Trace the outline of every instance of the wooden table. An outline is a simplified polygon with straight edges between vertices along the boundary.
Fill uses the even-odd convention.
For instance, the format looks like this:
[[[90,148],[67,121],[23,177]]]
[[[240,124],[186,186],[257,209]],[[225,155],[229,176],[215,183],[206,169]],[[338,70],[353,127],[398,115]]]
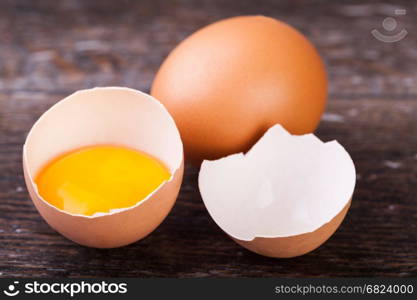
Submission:
[[[361,1],[339,4],[328,1],[260,1],[186,1],[45,1],[1,1],[0,6],[0,276],[113,277],[242,277],[394,276],[417,276],[417,39],[416,2],[396,1],[394,6],[377,1],[367,4]],[[182,39],[198,28],[221,18],[242,14],[265,14],[279,18],[297,27],[312,40],[326,61],[330,84],[329,106],[317,133],[324,140],[337,139],[349,150],[357,167],[358,179],[351,210],[335,235],[324,245],[310,254],[295,259],[270,259],[253,254],[238,246],[221,231],[210,218],[201,200],[196,183],[198,169],[187,166],[181,193],[172,212],[158,229],[144,240],[119,249],[101,250],[82,247],[67,240],[52,230],[38,214],[27,194],[22,175],[21,152],[25,136],[33,123],[48,107],[75,90],[97,86],[121,85],[148,91],[154,74],[166,54]],[[397,29],[406,28],[409,36],[396,43],[384,43],[374,38],[369,31],[375,28],[382,30],[382,21],[391,14],[399,23]],[[394,15],[394,9],[406,9],[406,15]]]

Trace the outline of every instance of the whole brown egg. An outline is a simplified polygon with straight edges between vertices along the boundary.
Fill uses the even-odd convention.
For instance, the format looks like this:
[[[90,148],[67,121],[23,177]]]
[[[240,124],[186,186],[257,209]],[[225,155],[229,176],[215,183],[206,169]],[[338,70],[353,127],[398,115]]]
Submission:
[[[327,88],[326,74],[322,60],[313,46],[301,33],[287,24],[272,18],[261,16],[241,16],[219,21],[200,29],[180,43],[169,55],[160,68],[152,84],[151,94],[165,105],[176,121],[184,143],[186,158],[196,162],[206,159],[214,159],[234,153],[247,151],[263,134],[269,128],[278,122],[293,134],[303,134],[313,132],[317,127],[326,104]]]

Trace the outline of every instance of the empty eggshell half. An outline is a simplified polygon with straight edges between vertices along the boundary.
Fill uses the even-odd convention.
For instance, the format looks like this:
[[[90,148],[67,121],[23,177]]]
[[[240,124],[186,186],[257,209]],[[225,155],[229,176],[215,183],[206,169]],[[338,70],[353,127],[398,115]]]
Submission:
[[[259,254],[272,257],[292,257],[302,255],[315,249],[328,239],[338,228],[349,208],[356,180],[355,169],[352,159],[343,147],[336,141],[324,143],[312,134],[297,136],[289,134],[281,125],[275,125],[269,129],[261,139],[246,153],[235,154],[213,161],[203,161],[199,175],[199,187],[202,198],[211,216],[218,225],[240,245]]]
[[[58,102],[42,115],[29,132],[23,150],[23,165],[26,183],[31,197],[40,214],[50,226],[72,241],[87,246],[101,248],[110,248],[126,245],[145,237],[160,224],[170,211],[177,197],[183,176],[183,147],[178,130],[172,118],[160,102],[146,94],[132,89],[117,87],[107,87],[79,91]],[[149,154],[159,159],[170,171],[171,177],[145,198],[133,206],[88,216],[71,214],[59,209],[45,201],[39,194],[34,178],[43,166],[61,154],[81,147],[101,144],[111,144],[129,147]]]

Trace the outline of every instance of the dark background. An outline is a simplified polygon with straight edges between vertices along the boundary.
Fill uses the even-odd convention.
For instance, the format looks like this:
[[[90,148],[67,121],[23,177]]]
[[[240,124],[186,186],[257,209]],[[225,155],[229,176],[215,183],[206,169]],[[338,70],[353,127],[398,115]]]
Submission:
[[[188,277],[247,276],[251,277],[384,276],[417,276],[417,7],[417,2],[342,1],[166,1],[8,1],[0,0],[0,276],[39,276]],[[348,149],[356,165],[358,178],[351,209],[340,228],[328,242],[310,254],[295,259],[271,259],[256,255],[238,246],[215,225],[204,208],[196,183],[198,169],[187,166],[181,193],[172,212],[158,229],[144,240],[119,249],[101,250],[82,247],[67,240],[52,230],[42,219],[33,206],[24,186],[21,163],[21,152],[26,134],[36,119],[50,106],[75,90],[97,86],[120,85],[148,91],[153,77],[163,59],[178,42],[197,29],[218,19],[242,14],[264,14],[284,20],[301,30],[317,47],[326,62],[330,84],[328,109],[316,134],[324,140],[336,139]],[[403,29],[408,31],[407,38],[395,43],[385,43],[377,40],[369,33],[374,28],[391,35]],[[392,33],[383,30],[382,20],[391,15],[400,23]],[[395,16],[394,11],[399,8],[407,9],[406,16]]]

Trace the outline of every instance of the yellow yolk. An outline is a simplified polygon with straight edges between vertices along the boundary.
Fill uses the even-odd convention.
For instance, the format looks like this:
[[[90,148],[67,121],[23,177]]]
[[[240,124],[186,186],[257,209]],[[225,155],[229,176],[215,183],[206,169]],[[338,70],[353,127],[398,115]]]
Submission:
[[[123,208],[133,206],[152,192],[162,183],[170,178],[169,170],[160,162],[147,154],[129,148],[114,146],[94,146],[83,148],[61,156],[54,160],[41,170],[35,180],[40,195],[48,202],[58,208],[73,214],[92,215],[98,212],[108,212],[112,209]]]

